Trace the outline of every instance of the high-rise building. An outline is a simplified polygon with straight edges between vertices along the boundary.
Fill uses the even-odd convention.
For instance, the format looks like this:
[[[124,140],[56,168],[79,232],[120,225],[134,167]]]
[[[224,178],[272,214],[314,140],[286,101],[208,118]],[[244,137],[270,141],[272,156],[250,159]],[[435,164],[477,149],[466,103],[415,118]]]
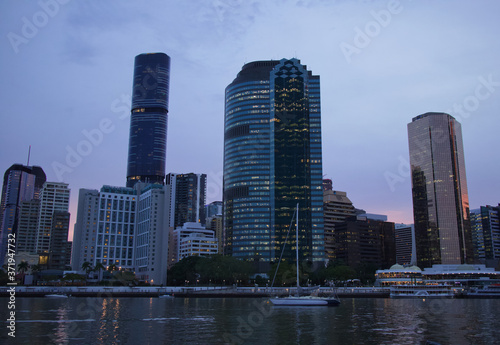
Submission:
[[[42,168],[37,166],[26,166],[19,164],[13,164],[4,174],[2,193],[0,207],[0,264],[3,263],[5,255],[7,251],[7,241],[9,234],[16,234],[18,226],[20,207],[23,202],[27,202],[33,199],[38,199],[40,191],[46,180],[46,176]]]
[[[168,101],[170,69],[170,57],[163,53],[152,53],[150,54],[141,54],[135,57],[133,89],[128,157],[127,176],[127,187],[132,187],[138,182],[163,184],[165,176]]]
[[[396,263],[405,266],[409,266],[415,264],[415,250],[414,229],[414,225],[399,224],[395,224],[395,230],[396,252]]]
[[[365,214],[359,214],[348,218],[343,222],[335,224],[335,239],[336,247],[335,249],[336,259],[342,261],[347,265],[353,268],[359,267],[360,265],[369,264],[385,269],[391,267],[396,261],[395,227],[394,223],[376,219],[372,219]]]
[[[64,212],[68,212],[69,208],[70,189],[68,188],[68,184],[56,182],[45,182],[40,193],[40,211],[38,223],[38,227],[36,251],[39,254],[49,255],[51,248],[51,238],[53,235],[55,217],[54,216],[57,211]],[[69,223],[65,226],[67,227],[66,231],[69,231]],[[58,231],[65,231],[59,228]]]
[[[205,206],[205,213],[206,219],[210,218],[210,217],[218,215],[222,215],[222,208],[223,204],[222,201],[214,201],[209,204]]]
[[[50,239],[49,261],[48,268],[53,269],[63,270],[71,268],[70,263],[67,258],[71,258],[71,254],[67,252],[69,246],[68,243],[68,237],[70,217],[70,213],[63,211],[55,211],[53,215],[52,228]]]
[[[23,252],[34,254],[36,251],[38,228],[38,224],[40,212],[40,200],[32,199],[33,200],[21,202],[19,217],[19,221],[16,238],[16,250],[18,253]]]
[[[213,215],[207,219],[206,225],[206,229],[209,229],[214,231],[218,242],[218,253],[222,253],[224,252],[223,243],[224,245],[223,238],[223,227],[222,214],[216,214],[218,215]]]
[[[430,112],[414,117],[408,125],[409,148],[412,179],[412,188],[415,234],[418,266],[423,268],[430,267],[434,264],[456,264],[471,263],[473,259],[472,242],[469,213],[469,208],[461,125],[450,114]]]
[[[218,241],[213,230],[207,229],[199,223],[186,222],[182,227],[178,227],[170,233],[169,244],[169,267],[186,257],[191,256],[206,256],[216,254],[218,253]]]
[[[134,272],[139,280],[152,284],[166,284],[166,276],[168,260],[168,244],[171,194],[169,185],[136,183],[134,188],[103,186],[100,191],[84,189],[80,189],[77,221],[75,225],[72,262],[73,269],[80,270],[84,262],[88,262],[94,267],[98,262],[105,266],[116,265],[117,268]]]
[[[334,191],[330,189],[324,189],[324,202],[323,206],[324,212],[324,227],[325,249],[327,260],[336,260],[335,247],[335,225],[344,221],[350,217],[355,216],[355,209],[346,192],[338,191]]]
[[[113,264],[120,268],[127,269],[134,269],[134,252],[136,228],[137,193],[135,189],[122,187],[103,186],[100,191],[99,196],[99,213],[97,226],[97,234],[95,244],[96,252],[93,266],[99,261],[104,267]],[[94,218],[91,214],[90,219]]]
[[[224,179],[223,184],[224,220],[226,253],[240,259],[263,263],[262,269],[268,267],[270,263],[279,259],[297,203],[299,204],[299,249],[301,261],[307,260],[317,262],[325,260],[323,216],[322,165],[320,95],[320,77],[312,74],[298,59],[283,59],[279,61],[256,61],[245,64],[232,83],[227,86],[225,93]],[[295,261],[295,233],[291,233],[284,254],[285,260]]]
[[[323,191],[332,191],[333,189],[333,183],[331,179],[323,179]]]
[[[197,222],[203,225],[205,224],[206,183],[207,178],[206,174],[196,174],[194,173],[180,174],[169,173],[166,177],[166,185],[170,185],[172,198],[170,206],[170,226],[174,228],[182,226],[185,222]]]
[[[140,280],[151,284],[162,285],[166,285],[167,281],[168,255],[168,244],[170,229],[169,225],[170,193],[170,186],[162,186],[155,184],[141,186],[139,184],[135,186],[138,191],[138,199],[136,225],[135,258],[135,265],[136,277]]]
[[[84,262],[88,262],[95,266],[96,243],[98,227],[99,211],[99,190],[80,189],[79,194],[77,214],[77,219],[74,227],[73,242],[71,265],[73,270],[81,270]]]
[[[471,223],[473,242],[475,257],[481,262],[492,267],[497,267],[500,260],[500,204],[497,206],[489,206],[491,205],[482,206],[478,209],[471,210]]]

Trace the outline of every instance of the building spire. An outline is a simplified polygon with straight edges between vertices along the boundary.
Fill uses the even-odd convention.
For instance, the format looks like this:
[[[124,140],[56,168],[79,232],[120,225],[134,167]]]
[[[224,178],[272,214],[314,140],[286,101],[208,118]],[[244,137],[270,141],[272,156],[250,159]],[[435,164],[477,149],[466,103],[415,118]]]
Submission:
[[[27,166],[29,166],[30,156],[31,149],[31,145],[29,145],[28,157],[27,162]]]

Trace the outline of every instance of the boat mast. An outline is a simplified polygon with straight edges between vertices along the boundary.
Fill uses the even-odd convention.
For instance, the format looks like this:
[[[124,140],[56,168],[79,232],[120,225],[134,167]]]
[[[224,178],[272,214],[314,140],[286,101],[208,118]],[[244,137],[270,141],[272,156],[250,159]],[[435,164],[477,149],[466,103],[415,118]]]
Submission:
[[[296,262],[297,286],[297,294],[299,294],[299,287],[300,289],[299,280],[299,240],[298,221],[299,217],[298,216],[299,207],[299,203],[297,203],[296,208]]]

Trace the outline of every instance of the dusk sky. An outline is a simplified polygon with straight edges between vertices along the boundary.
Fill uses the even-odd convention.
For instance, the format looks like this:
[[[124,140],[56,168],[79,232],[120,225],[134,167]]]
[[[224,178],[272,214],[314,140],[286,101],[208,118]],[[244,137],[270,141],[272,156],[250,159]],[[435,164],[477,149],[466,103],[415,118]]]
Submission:
[[[470,208],[500,203],[500,144],[500,46],[498,42],[500,1],[379,1],[285,0],[133,1],[5,0],[0,2],[0,56],[2,121],[0,128],[0,171],[2,175],[14,163],[27,164],[28,146],[32,146],[30,164],[42,166],[49,181],[67,182],[71,191],[71,230],[75,221],[79,188],[99,189],[102,185],[125,186],[134,56],[149,52],[163,52],[171,56],[171,66],[166,171],[178,173],[206,173],[208,177],[207,202],[222,200],[224,91],[246,62],[296,57],[321,79],[323,174],[333,180],[334,190],[345,191],[355,206],[371,213],[386,214],[392,222],[413,223],[407,131],[407,125],[415,116],[428,112],[448,112],[462,124]]]

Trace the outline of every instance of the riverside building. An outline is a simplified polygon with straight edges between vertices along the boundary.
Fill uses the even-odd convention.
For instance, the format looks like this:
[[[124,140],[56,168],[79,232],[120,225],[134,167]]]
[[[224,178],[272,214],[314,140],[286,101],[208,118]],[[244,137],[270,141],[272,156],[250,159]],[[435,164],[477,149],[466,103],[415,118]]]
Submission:
[[[412,182],[412,188],[415,234],[418,267],[425,268],[437,264],[461,264],[473,262],[472,240],[469,215],[469,207],[462,136],[460,123],[448,114],[431,112],[414,117],[408,127],[409,148]]]
[[[131,116],[127,172],[127,187],[132,187],[138,182],[163,184],[165,176],[168,102],[170,69],[170,57],[163,53],[138,54],[135,59]]]
[[[266,270],[271,263],[279,259],[297,203],[299,204],[299,240],[291,231],[283,258],[291,262],[295,262],[295,244],[298,240],[301,261],[321,262],[325,260],[323,213],[321,130],[320,89],[320,78],[309,70],[296,59],[283,59],[279,61],[256,61],[245,64],[232,83],[228,85],[225,91],[223,206],[224,237],[226,254],[244,260],[254,261],[261,270]]]

